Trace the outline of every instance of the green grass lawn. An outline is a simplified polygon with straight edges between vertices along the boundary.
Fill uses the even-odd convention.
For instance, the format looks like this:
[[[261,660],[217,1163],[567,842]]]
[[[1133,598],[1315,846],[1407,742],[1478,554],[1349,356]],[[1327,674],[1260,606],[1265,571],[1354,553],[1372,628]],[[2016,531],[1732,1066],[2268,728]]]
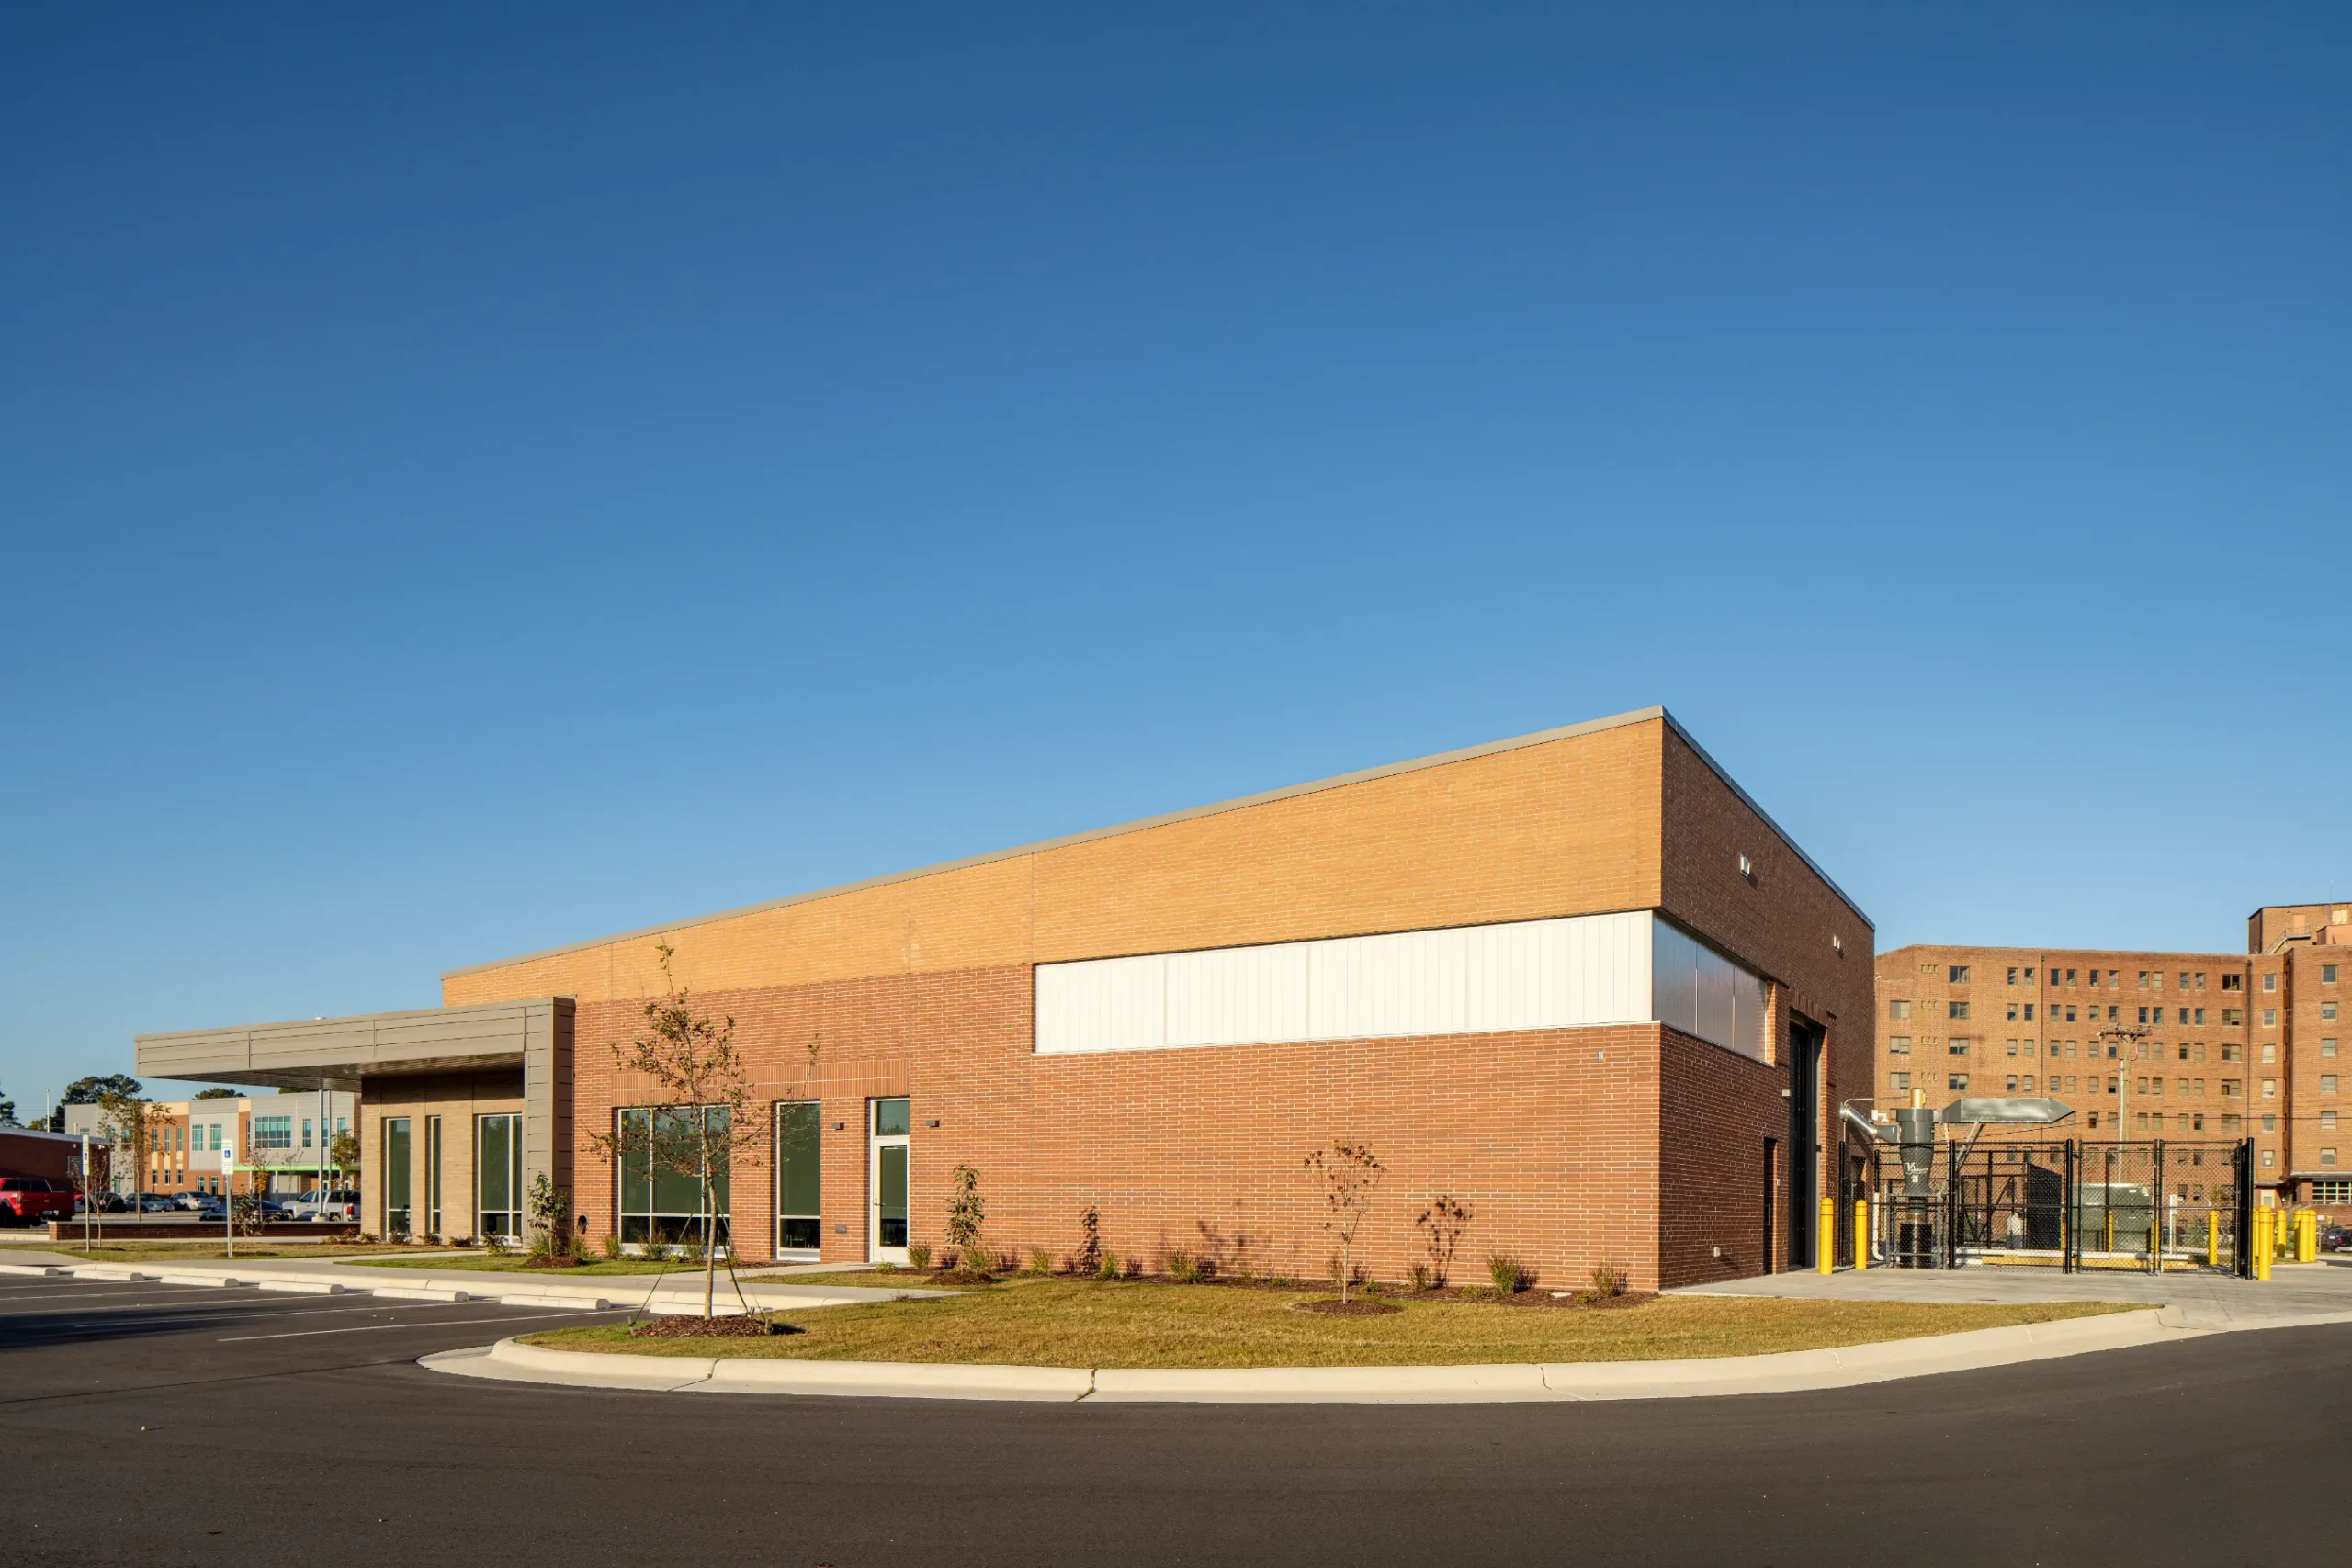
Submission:
[[[803,1333],[761,1339],[693,1340],[631,1339],[621,1325],[563,1329],[526,1336],[526,1343],[558,1348],[664,1355],[1125,1368],[1211,1368],[1618,1361],[1730,1356],[1837,1347],[2132,1310],[2115,1303],[1983,1305],[1670,1296],[1612,1310],[1557,1309],[1477,1302],[1407,1300],[1394,1316],[1340,1318],[1297,1312],[1292,1304],[1323,1292],[1041,1279],[1022,1288],[991,1288],[950,1297],[830,1307],[786,1314]]]

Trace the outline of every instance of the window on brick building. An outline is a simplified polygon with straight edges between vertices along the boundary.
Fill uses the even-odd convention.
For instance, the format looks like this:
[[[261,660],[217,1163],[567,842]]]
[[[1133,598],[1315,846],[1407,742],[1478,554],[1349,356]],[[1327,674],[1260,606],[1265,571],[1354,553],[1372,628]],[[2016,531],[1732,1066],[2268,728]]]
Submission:
[[[2316,1181],[2313,1186],[2313,1201],[2323,1203],[2342,1203],[2352,1202],[2352,1179]]]
[[[2320,1111],[2319,1122],[2322,1131],[2333,1131],[2337,1129],[2337,1112],[2333,1110]]]
[[[2262,1027],[2267,1029],[2277,1027],[2277,1010],[2273,1008],[2267,1008],[2262,1010]]]
[[[1948,982],[1951,984],[1964,984],[1970,982],[1970,966],[1963,964],[1953,964],[1949,966]]]
[[[2023,1077],[2023,1088],[2025,1093],[2033,1093],[2035,1089],[2035,1075],[2028,1074]]]
[[[2320,1050],[2321,1055],[2325,1058],[2334,1058],[2337,1054],[2337,1040],[2333,1037],[2322,1038]]]
[[[1948,1043],[1948,1055],[1964,1056],[1970,1055],[1971,1042],[1967,1037],[1951,1039]]]
[[[2332,1002],[2323,1002],[2321,1006],[2321,1017],[2323,1021],[2334,1021],[2337,1020],[2338,1014],[2337,1010],[2338,1004]]]
[[[1889,1054],[1903,1055],[1909,1055],[1911,1050],[1911,1036],[1892,1036],[1889,1040]]]
[[[2333,1167],[2336,1165],[2336,1150],[2333,1145],[2321,1148],[2319,1164],[2324,1167]]]
[[[1890,999],[1888,1006],[1889,1010],[1888,1014],[1890,1020],[1896,1021],[1908,1020],[1911,1016],[1911,1002],[1907,999]]]
[[[2261,1060],[2267,1063],[2275,1062],[2277,1058],[2277,1047],[2275,1043],[2267,1043],[2261,1047]]]
[[[1911,1074],[1906,1071],[1897,1071],[1890,1073],[1890,1088],[1895,1090],[1907,1091],[1911,1087]]]
[[[1951,1091],[1966,1091],[1969,1081],[1968,1075],[1956,1073],[1948,1075],[1948,1089]]]
[[[2277,1130],[2277,1122],[2278,1119],[2275,1113],[2268,1113],[2261,1116],[2260,1121],[2262,1132],[2274,1134]]]
[[[2007,983],[2011,986],[2018,984],[2018,969],[2015,966],[2009,966],[2007,971]]]
[[[2070,1076],[2065,1078],[2065,1092],[2071,1093],[2077,1092],[2077,1077]]]
[[[2034,967],[2029,966],[2023,970],[2023,980],[2025,984],[2030,985],[2034,984],[2035,975]]]
[[[2226,974],[2222,976],[2220,988],[2224,992],[2240,991],[2244,989],[2244,975],[2234,974]]]
[[[2007,1075],[2006,1078],[2006,1092],[2013,1094],[2017,1093],[2018,1089],[2018,1078],[2014,1075]]]
[[[2266,973],[2263,976],[2263,983],[2262,989],[2266,992],[2275,992],[2277,988],[2277,973]]]
[[[2324,1094],[2335,1094],[2338,1090],[2338,1075],[2322,1075],[2320,1082],[2321,1092]]]
[[[2332,964],[2322,965],[2321,977],[2323,983],[2331,984],[2336,983],[2338,978],[2338,965]]]
[[[2274,1168],[2276,1164],[2276,1150],[2266,1148],[2261,1151],[2261,1165],[2267,1168]]]
[[[2226,1027],[2239,1027],[2243,1025],[2244,1016],[2242,1010],[2232,1008],[2222,1010],[2222,1024]]]
[[[1970,1018],[1970,1002],[1956,1000],[1948,1003],[1948,1018],[1954,1021],[1964,1021]]]
[[[2243,1129],[2243,1117],[2237,1114],[2222,1114],[2220,1120],[2220,1130],[2225,1134],[2241,1133]]]

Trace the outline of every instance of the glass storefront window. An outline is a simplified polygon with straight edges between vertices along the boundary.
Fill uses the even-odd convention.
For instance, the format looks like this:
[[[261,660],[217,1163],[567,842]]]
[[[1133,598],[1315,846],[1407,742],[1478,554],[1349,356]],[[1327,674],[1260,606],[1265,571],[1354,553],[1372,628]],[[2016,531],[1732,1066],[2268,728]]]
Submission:
[[[783,1101],[776,1106],[778,1251],[814,1252],[821,1246],[820,1171],[821,1108],[818,1101]]]
[[[520,1238],[523,1233],[522,1196],[523,1192],[521,1117],[510,1114],[477,1116],[477,1185],[478,1235],[483,1237]]]
[[[703,1192],[698,1165],[695,1117],[704,1117],[711,1130],[724,1132],[729,1113],[725,1106],[623,1109],[618,1113],[620,1232],[623,1243],[675,1243],[702,1240]],[[730,1174],[722,1161],[710,1174],[717,1245],[726,1247],[729,1237]]]
[[[385,1195],[385,1235],[404,1235],[412,1232],[411,1189],[411,1123],[408,1118],[387,1118],[383,1122],[383,1189]]]

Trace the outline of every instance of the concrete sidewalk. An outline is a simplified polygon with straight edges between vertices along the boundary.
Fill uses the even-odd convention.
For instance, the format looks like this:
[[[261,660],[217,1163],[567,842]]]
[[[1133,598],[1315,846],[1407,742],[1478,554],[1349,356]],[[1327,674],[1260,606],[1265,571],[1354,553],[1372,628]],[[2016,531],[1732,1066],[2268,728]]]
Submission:
[[[362,1292],[390,1300],[488,1301],[514,1305],[539,1305],[584,1311],[635,1310],[656,1315],[700,1314],[704,1282],[701,1271],[567,1278],[564,1270],[510,1271],[368,1265],[365,1258],[315,1259],[287,1258],[94,1261],[56,1250],[17,1249],[0,1262],[0,1275],[47,1274],[117,1281],[149,1280],[187,1285],[254,1284],[265,1290],[323,1294]],[[795,1270],[788,1284],[771,1279],[746,1279],[741,1294],[753,1310],[793,1310],[954,1292],[823,1285],[820,1272]],[[719,1278],[717,1311],[727,1315],[744,1310],[725,1275]]]
[[[1947,1271],[1873,1268],[1864,1271],[1796,1272],[1687,1288],[1668,1293],[1804,1299],[2007,1304],[2086,1301],[2120,1302],[2177,1308],[2183,1326],[2216,1332],[2326,1320],[2352,1313],[2352,1258],[2341,1262],[2274,1265],[2272,1280],[2263,1283],[2214,1272],[2183,1270],[2158,1275],[2117,1270],[2096,1270],[2067,1274],[2053,1269],[1979,1265]]]

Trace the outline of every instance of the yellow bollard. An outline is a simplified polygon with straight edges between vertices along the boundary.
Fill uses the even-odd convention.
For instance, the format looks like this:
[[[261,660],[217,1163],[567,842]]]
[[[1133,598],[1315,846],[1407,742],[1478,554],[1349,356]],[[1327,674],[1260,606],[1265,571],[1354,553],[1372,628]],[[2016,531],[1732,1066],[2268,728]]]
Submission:
[[[2114,1214],[2111,1208],[2102,1211],[2105,1216],[2104,1230],[2104,1252],[2111,1255],[2114,1250]]]
[[[1831,1274],[1834,1269],[1835,1254],[1834,1239],[1836,1214],[1836,1199],[1825,1197],[1820,1201],[1820,1228],[1817,1236],[1816,1251],[1819,1272],[1824,1275]]]
[[[2257,1208],[2255,1213],[2254,1261],[2254,1277],[2258,1280],[2267,1281],[2270,1279],[2273,1241],[2274,1211],[2267,1208]]]
[[[2306,1264],[2317,1262],[2317,1215],[2314,1210],[2302,1210],[2295,1215],[2295,1239],[2294,1255],[2296,1262]]]
[[[2218,1269],[2220,1257],[2218,1224],[2218,1213],[2209,1209],[2206,1220],[2207,1242],[2207,1267]]]
[[[1866,1270],[1869,1266],[1870,1245],[1868,1200],[1858,1200],[1855,1204],[1854,1219],[1853,1266],[1857,1271]]]

